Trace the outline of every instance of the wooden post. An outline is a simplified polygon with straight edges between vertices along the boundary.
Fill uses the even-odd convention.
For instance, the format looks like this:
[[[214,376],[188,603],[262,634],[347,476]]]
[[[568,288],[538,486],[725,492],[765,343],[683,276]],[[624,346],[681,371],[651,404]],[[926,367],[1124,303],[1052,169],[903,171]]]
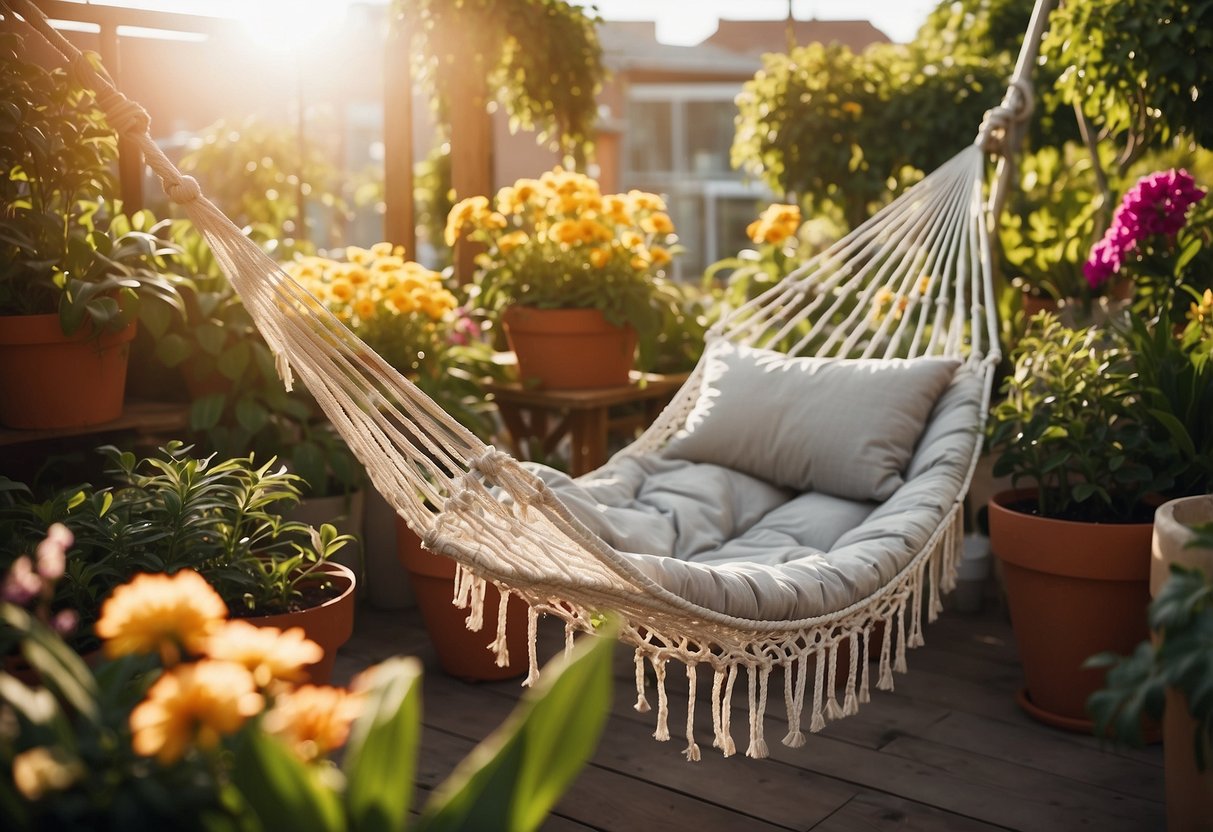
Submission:
[[[384,65],[384,195],[385,199],[384,240],[405,247],[407,257],[416,257],[416,227],[414,194],[413,99],[411,59],[408,34],[401,32],[397,22],[394,18],[389,24]]]
[[[119,135],[118,140],[119,189],[125,213],[131,214],[144,208],[143,181],[144,164],[141,151],[133,139]],[[120,52],[116,24],[103,22],[100,26],[100,52],[103,64],[116,86],[120,87]]]
[[[492,122],[487,111],[488,89],[483,49],[476,48],[468,57],[452,61],[450,68],[450,114],[451,182],[457,200],[476,195],[487,195],[492,192],[493,176]],[[462,238],[456,245],[454,253],[455,274],[461,283],[470,281],[475,269],[474,258],[483,247]],[[475,35],[469,33],[470,42],[475,44]]]

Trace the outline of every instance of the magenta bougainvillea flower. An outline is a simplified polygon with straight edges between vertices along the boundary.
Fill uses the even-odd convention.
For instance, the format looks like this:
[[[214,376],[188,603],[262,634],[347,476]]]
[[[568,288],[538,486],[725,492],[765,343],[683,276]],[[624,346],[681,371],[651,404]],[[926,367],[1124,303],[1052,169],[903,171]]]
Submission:
[[[1143,241],[1155,236],[1172,238],[1184,227],[1190,207],[1205,197],[1206,193],[1184,169],[1174,169],[1150,174],[1140,179],[1124,196],[1113,217],[1112,223],[1101,239],[1093,245],[1084,267],[1084,275],[1092,289],[1097,289],[1120,270],[1128,254],[1139,246]]]

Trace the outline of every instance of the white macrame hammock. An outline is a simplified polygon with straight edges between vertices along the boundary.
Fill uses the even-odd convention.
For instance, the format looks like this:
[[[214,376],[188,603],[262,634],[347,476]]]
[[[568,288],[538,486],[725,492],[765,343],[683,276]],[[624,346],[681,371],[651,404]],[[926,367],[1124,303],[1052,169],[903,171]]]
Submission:
[[[686,717],[687,759],[700,759],[694,732],[697,672],[702,667],[714,673],[710,705],[715,746],[728,756],[736,751],[730,727],[732,693],[740,670],[746,670],[749,705],[749,757],[767,756],[763,725],[771,670],[783,668],[789,747],[803,746],[802,717],[809,672],[815,675],[808,731],[855,712],[869,697],[869,636],[883,623],[877,688],[892,689],[892,671],[905,672],[905,649],[923,644],[922,594],[929,589],[928,620],[941,611],[940,593],[952,589],[963,532],[962,502],[982,443],[976,442],[959,496],[941,515],[926,544],[893,579],[856,604],[796,620],[746,620],[692,603],[655,582],[579,522],[539,479],[509,456],[480,441],[353,335],[202,195],[195,179],[181,174],[150,137],[148,116],[50,25],[30,0],[0,0],[10,19],[22,21],[62,53],[81,82],[94,89],[112,127],[136,142],[172,200],[180,205],[205,238],[277,358],[279,372],[288,390],[297,374],[363,464],[378,491],[421,537],[426,548],[457,560],[455,603],[469,610],[468,627],[479,631],[487,582],[529,604],[529,685],[537,679],[536,626],[540,613],[565,621],[567,649],[575,631],[593,632],[596,614],[612,611],[621,619],[620,638],[634,648],[639,711],[648,711],[643,668],[647,661],[655,671],[658,700],[656,739],[669,739],[666,664],[673,659],[685,665],[689,695]],[[999,354],[990,231],[1011,171],[1006,154],[1031,108],[1029,73],[1051,2],[1038,0],[1004,103],[988,112],[975,142],[855,230],[713,327],[708,337],[800,355],[883,358],[936,355],[960,358],[984,379],[979,421],[984,419]],[[702,362],[660,417],[624,454],[657,453],[683,425],[699,393]],[[873,302],[881,292],[905,305],[901,315],[875,316]],[[850,650],[842,705],[834,693],[840,646]],[[506,664],[505,602],[490,649]],[[998,155],[1000,172],[987,200],[984,193],[988,154]],[[920,275],[934,275],[924,287]]]

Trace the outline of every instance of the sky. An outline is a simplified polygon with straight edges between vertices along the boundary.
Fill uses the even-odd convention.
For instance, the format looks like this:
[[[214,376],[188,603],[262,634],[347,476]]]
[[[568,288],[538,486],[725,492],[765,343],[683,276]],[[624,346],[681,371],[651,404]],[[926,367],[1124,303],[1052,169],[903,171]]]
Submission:
[[[782,19],[787,17],[788,0],[574,0],[585,4],[594,3],[604,18],[624,20],[656,20],[658,39],[671,44],[688,45],[699,43],[714,32],[719,18]],[[799,19],[868,19],[895,42],[910,41],[926,16],[940,0],[792,0],[794,14]],[[253,17],[261,21],[278,17],[297,21],[310,16],[332,20],[350,0],[99,0],[104,3],[187,13]],[[361,0],[365,2],[388,2],[384,0]]]
[[[666,43],[688,45],[699,43],[715,31],[718,18],[787,18],[788,0],[597,0],[596,4],[603,18],[627,20],[657,20],[657,37]],[[794,16],[798,19],[867,19],[896,42],[906,42],[912,39],[930,11],[938,4],[939,0],[792,0]]]

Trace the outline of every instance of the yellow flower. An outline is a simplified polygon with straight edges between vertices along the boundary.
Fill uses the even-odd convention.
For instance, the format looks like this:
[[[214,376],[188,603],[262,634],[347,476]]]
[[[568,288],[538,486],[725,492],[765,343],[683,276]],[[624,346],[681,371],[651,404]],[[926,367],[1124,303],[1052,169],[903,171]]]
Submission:
[[[355,301],[354,306],[354,312],[361,320],[366,321],[372,320],[376,314],[376,305],[373,299],[367,297],[363,297]]]
[[[480,228],[491,231],[505,229],[508,225],[508,221],[500,212],[490,212],[486,211],[473,219]]]
[[[336,687],[305,685],[291,691],[283,693],[276,698],[273,708],[267,712],[264,724],[267,731],[282,738],[301,760],[310,761],[344,745],[348,736],[351,724],[361,712],[362,698],[358,695]]]
[[[488,197],[478,195],[464,199],[457,203],[452,208],[448,215],[447,224],[444,231],[444,240],[448,246],[453,246],[462,232],[463,226],[475,217],[479,216],[488,210]]]
[[[1202,324],[1208,321],[1213,321],[1213,289],[1206,289],[1199,303],[1195,302],[1192,303],[1189,311],[1188,318],[1193,321]]]
[[[354,265],[345,271],[345,277],[352,285],[356,286],[364,284],[370,281],[370,273],[365,267],[358,265]]]
[[[388,254],[380,256],[373,264],[372,269],[376,272],[381,273],[399,270],[404,267],[404,261],[402,257]]]
[[[398,314],[409,314],[415,311],[418,307],[413,292],[403,288],[398,288],[389,295],[386,302],[389,308]]]
[[[94,631],[104,642],[105,653],[110,659],[136,653],[159,652],[163,661],[170,666],[179,659],[181,648],[194,653],[202,652],[208,637],[226,617],[228,611],[222,599],[200,575],[190,570],[182,570],[171,576],[163,574],[140,574],[128,583],[118,587],[102,606],[100,619],[95,624]]]
[[[264,688],[275,680],[298,682],[306,678],[306,667],[323,658],[323,651],[318,644],[306,638],[303,628],[294,627],[284,631],[275,627],[259,627],[243,620],[230,620],[209,638],[205,648],[206,654],[212,659],[236,663],[246,668],[252,675],[255,685]]]
[[[582,219],[578,222],[579,232],[581,239],[587,242],[605,242],[611,240],[613,236],[612,232],[604,225],[596,220],[595,219]]]
[[[633,255],[630,261],[630,264],[633,269],[637,271],[642,271],[648,268],[650,263],[648,252],[640,252]]]
[[[920,276],[917,286],[918,294],[922,295],[926,294],[931,284],[931,275],[927,274],[924,274]]]
[[[594,247],[589,253],[589,260],[594,267],[600,269],[604,268],[610,262],[611,253],[608,248],[600,247]]]
[[[642,235],[637,232],[631,230],[623,232],[620,236],[620,242],[626,249],[635,249],[643,245],[644,239]]]
[[[373,260],[374,256],[372,251],[354,246],[348,246],[345,251],[346,259],[352,263],[364,266],[369,264]]]
[[[801,223],[801,214],[799,206],[784,204],[772,204],[765,209],[758,219],[747,226],[746,233],[755,243],[781,244],[796,233]]]
[[[404,251],[403,246],[394,246],[389,242],[378,242],[371,246],[371,252],[378,257],[383,257],[395,254],[402,255]],[[399,249],[398,253],[395,249]]]
[[[653,234],[668,234],[673,232],[674,226],[668,215],[662,212],[658,212],[641,219],[640,226],[645,232]]]
[[[563,245],[571,245],[582,241],[582,229],[578,220],[562,220],[553,224],[549,232],[550,238],[555,241]]]
[[[628,200],[622,195],[614,194],[603,198],[603,210],[608,219],[615,223],[627,225],[632,223],[633,219]]]
[[[170,764],[182,758],[193,744],[206,749],[214,748],[222,736],[238,731],[247,719],[260,712],[264,704],[262,696],[256,691],[253,676],[244,666],[233,662],[204,659],[192,664],[181,665],[165,673],[152,685],[145,699],[131,712],[132,749],[141,756],[156,756],[163,764]]]
[[[848,101],[841,104],[841,109],[847,113],[857,117],[861,115],[863,111],[862,105],[857,102],[852,101]]]
[[[519,230],[503,236],[498,241],[498,248],[503,254],[507,254],[528,242],[529,238],[526,232]]]
[[[654,265],[659,267],[669,263],[673,259],[670,253],[667,249],[660,247],[652,247],[649,252]]]
[[[68,788],[85,774],[85,770],[80,761],[59,748],[36,747],[23,752],[14,757],[12,765],[12,775],[16,788],[27,800],[37,801],[49,792],[61,791]]]
[[[628,199],[633,209],[639,211],[667,211],[667,206],[663,199],[658,195],[633,189],[628,194]]]
[[[341,279],[333,282],[330,287],[330,291],[333,297],[341,301],[348,301],[353,295],[353,288],[348,281]]]

